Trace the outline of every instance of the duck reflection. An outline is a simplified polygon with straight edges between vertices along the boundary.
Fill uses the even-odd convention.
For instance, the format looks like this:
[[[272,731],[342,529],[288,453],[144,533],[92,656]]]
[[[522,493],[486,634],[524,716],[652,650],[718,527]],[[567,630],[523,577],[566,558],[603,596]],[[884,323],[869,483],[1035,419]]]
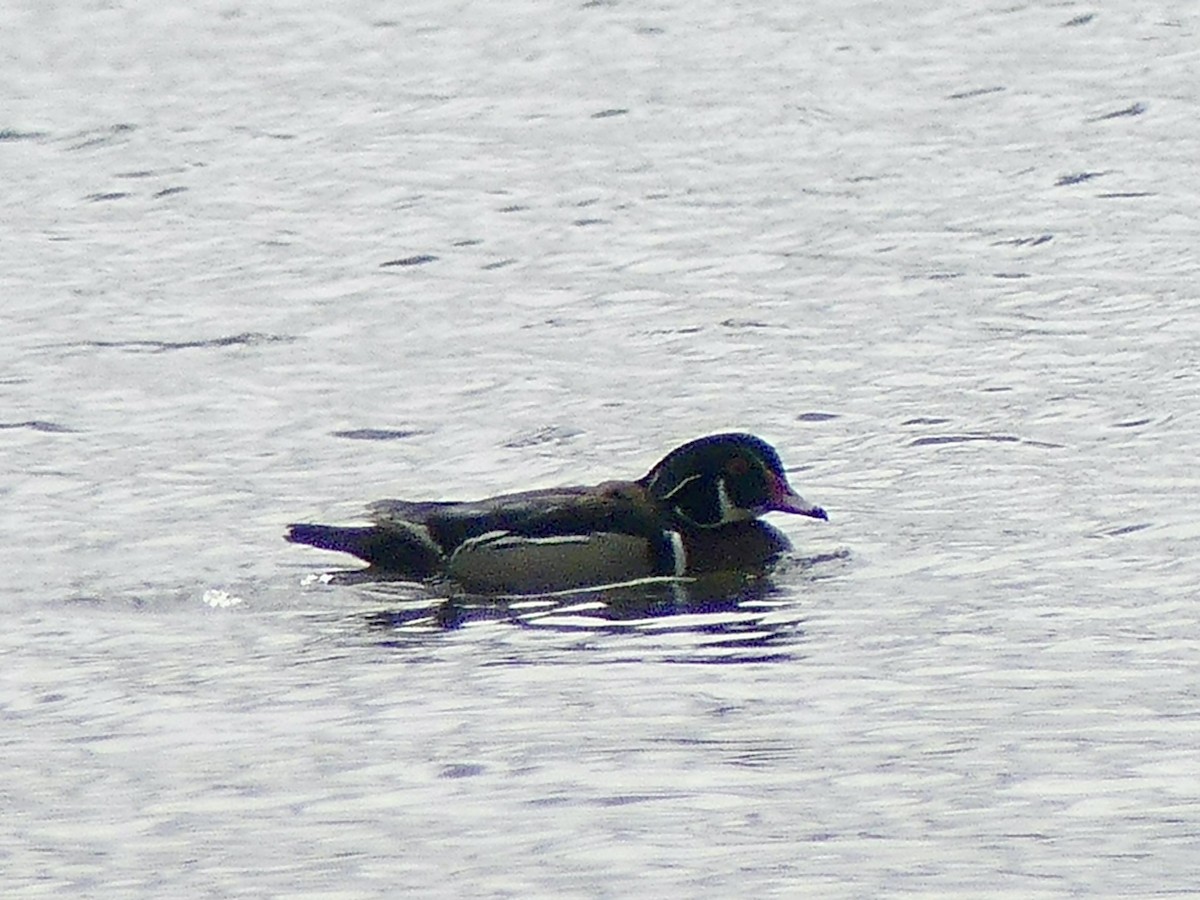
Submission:
[[[842,553],[790,560],[769,574],[728,571],[687,579],[658,578],[547,595],[488,596],[418,584],[376,581],[360,585],[374,599],[385,605],[362,616],[368,629],[386,634],[390,643],[409,645],[419,633],[442,633],[480,622],[505,622],[524,629],[550,630],[566,633],[691,633],[703,636],[705,648],[738,650],[737,656],[722,661],[761,661],[791,656],[789,649],[803,639],[803,619],[797,607],[796,582],[810,579],[812,567],[846,556]]]

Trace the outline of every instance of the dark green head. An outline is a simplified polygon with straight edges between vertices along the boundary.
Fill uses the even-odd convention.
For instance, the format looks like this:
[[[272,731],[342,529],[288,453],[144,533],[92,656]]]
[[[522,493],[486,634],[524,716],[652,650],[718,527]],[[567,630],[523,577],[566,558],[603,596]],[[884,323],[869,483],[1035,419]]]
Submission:
[[[705,528],[713,528],[734,522],[750,520],[770,511],[788,512],[827,520],[825,510],[805,502],[788,484],[779,456],[772,447],[757,437],[742,433],[727,433],[700,438],[675,449],[656,465],[640,482],[658,504],[686,523]]]

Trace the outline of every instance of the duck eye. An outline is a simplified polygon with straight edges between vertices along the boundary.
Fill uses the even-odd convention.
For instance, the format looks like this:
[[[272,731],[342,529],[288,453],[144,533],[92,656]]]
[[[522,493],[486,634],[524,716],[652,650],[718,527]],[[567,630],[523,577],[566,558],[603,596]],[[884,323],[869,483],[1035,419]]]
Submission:
[[[734,476],[744,476],[749,470],[749,462],[743,457],[738,456],[730,460],[725,466],[726,472]]]

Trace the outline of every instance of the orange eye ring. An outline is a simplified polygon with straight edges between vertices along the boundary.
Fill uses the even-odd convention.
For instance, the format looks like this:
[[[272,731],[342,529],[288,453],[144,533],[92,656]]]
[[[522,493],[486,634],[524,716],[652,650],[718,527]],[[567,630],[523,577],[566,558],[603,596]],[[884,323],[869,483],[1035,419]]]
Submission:
[[[733,476],[744,476],[749,470],[749,463],[744,457],[736,456],[727,462],[725,468],[726,472]]]

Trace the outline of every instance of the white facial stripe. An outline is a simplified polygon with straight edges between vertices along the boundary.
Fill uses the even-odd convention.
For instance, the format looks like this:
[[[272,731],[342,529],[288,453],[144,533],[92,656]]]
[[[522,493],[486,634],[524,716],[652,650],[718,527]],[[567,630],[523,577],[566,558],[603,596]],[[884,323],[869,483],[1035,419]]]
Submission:
[[[672,545],[673,563],[674,576],[681,577],[685,574],[687,566],[686,551],[680,533],[676,531],[670,531],[665,533]]]
[[[664,495],[662,499],[668,500],[693,481],[701,478],[701,476],[697,474],[684,479],[671,490],[671,491]]]

